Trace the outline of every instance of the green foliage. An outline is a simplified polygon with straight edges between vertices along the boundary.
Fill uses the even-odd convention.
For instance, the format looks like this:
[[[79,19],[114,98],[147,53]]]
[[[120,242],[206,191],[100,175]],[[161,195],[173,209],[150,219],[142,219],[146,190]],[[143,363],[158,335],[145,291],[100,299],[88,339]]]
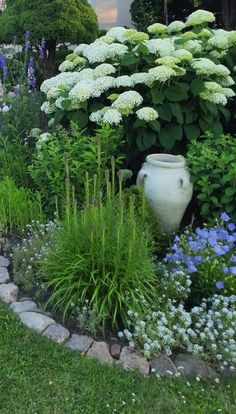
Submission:
[[[30,31],[31,35],[31,40],[35,46],[40,42],[42,38],[49,40],[56,39],[57,43],[69,42],[74,43],[78,41],[91,41],[95,38],[97,31],[97,21],[96,16],[93,10],[86,0],[34,0],[29,2],[26,0],[6,0],[6,8],[0,18],[1,31],[0,36],[1,41],[9,40],[9,37],[13,35],[24,36],[25,31]]]
[[[222,379],[219,384],[208,381],[199,383],[195,379],[189,384],[184,377],[177,380],[166,378],[159,381],[155,378],[148,379],[137,372],[127,372],[118,367],[118,364],[102,364],[90,358],[78,357],[77,353],[55,343],[25,327],[19,320],[18,316],[9,310],[0,302],[0,362],[1,368],[0,391],[0,398],[1,414],[31,414],[35,412],[50,414],[54,413],[63,414],[81,414],[108,414],[114,410],[123,414],[142,414],[147,412],[151,414],[189,414],[190,409],[194,414],[207,412],[216,414],[220,409],[225,414],[235,414],[236,380],[234,376],[227,380]],[[9,378],[14,378],[14,386],[9,388]],[[184,395],[187,403],[182,403]]]
[[[6,97],[4,103],[10,106],[10,111],[3,113],[0,112],[0,118],[1,134],[6,138],[11,140],[17,137],[23,140],[29,133],[33,127],[40,127],[40,120],[41,116],[40,111],[40,107],[42,103],[42,96],[40,93],[36,92],[29,93],[25,88],[14,98]]]
[[[19,138],[16,131],[15,137],[9,138],[4,138],[4,136],[0,134],[0,179],[2,179],[6,176],[10,177],[19,187],[32,188],[32,181],[30,176],[28,172],[28,166],[31,161],[32,153],[32,147],[28,144],[27,140],[23,140]],[[11,132],[13,133],[15,129],[12,127]]]
[[[34,219],[39,220],[43,220],[43,217],[41,209],[41,202],[39,194],[34,195],[28,190],[21,188],[17,188],[14,182],[11,178],[6,177],[0,181],[0,232],[6,234],[11,234],[22,233],[25,226],[29,223]]]
[[[156,282],[155,267],[152,255],[154,248],[150,231],[144,219],[145,215],[135,215],[134,197],[131,197],[127,207],[123,195],[121,174],[119,180],[119,194],[115,196],[114,191],[115,170],[113,165],[111,183],[107,173],[105,194],[103,198],[97,183],[97,175],[93,181],[93,189],[91,193],[88,175],[86,182],[86,201],[83,210],[78,211],[75,203],[71,214],[68,205],[65,223],[61,224],[55,239],[55,245],[49,249],[46,259],[41,262],[41,279],[52,292],[50,301],[67,316],[72,312],[74,306],[83,306],[88,301],[87,305],[89,309],[99,316],[103,327],[109,322],[115,327],[119,321],[125,321],[128,304],[135,308],[137,298],[145,297],[148,302],[156,298],[155,286]],[[143,195],[142,208],[145,212],[145,200]],[[126,301],[129,295],[129,302]]]
[[[222,135],[216,140],[212,134],[206,134],[201,142],[192,141],[189,146],[187,156],[187,162],[191,172],[191,179],[193,181],[197,204],[200,210],[200,214],[209,221],[212,217],[218,217],[222,211],[226,211],[236,221],[236,141],[235,137],[228,135]]]
[[[88,172],[91,176],[99,170],[100,178],[103,179],[105,169],[110,165],[111,156],[115,156],[117,161],[117,166],[121,166],[123,158],[122,151],[122,142],[120,129],[115,130],[108,126],[103,126],[97,130],[96,135],[92,136],[84,135],[75,124],[71,124],[71,128],[69,131],[59,128],[53,133],[47,141],[44,141],[39,137],[36,145],[37,149],[34,155],[32,164],[29,168],[30,174],[36,187],[40,192],[43,198],[46,202],[46,208],[50,210],[55,207],[55,197],[59,198],[59,204],[64,203],[66,191],[65,184],[66,175],[65,160],[68,165],[71,185],[75,188],[76,196],[80,202],[83,198],[84,190],[84,181],[85,173]]]
[[[140,31],[146,30],[149,25],[159,21],[163,21],[163,6],[160,1],[154,0],[134,0],[131,4],[130,10],[133,23],[134,23],[137,30],[142,30]]]

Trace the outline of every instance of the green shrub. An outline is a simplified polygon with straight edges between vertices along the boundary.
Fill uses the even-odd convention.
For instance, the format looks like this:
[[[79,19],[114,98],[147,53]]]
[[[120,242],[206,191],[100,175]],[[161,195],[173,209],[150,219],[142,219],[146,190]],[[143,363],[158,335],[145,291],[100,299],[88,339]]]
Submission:
[[[216,140],[211,133],[204,137],[203,141],[192,141],[189,146],[187,156],[187,162],[191,172],[191,178],[193,182],[195,191],[197,204],[204,219],[208,220],[212,217],[218,217],[222,211],[226,211],[236,221],[236,141],[235,137],[228,135],[222,135]]]
[[[17,132],[12,124],[11,133],[12,136],[8,137],[4,136],[0,133],[0,179],[2,179],[6,176],[10,177],[19,187],[32,188],[33,183],[28,170],[28,166],[32,161],[32,156],[33,150],[29,137],[22,139],[18,136]]]
[[[153,256],[154,247],[149,229],[144,219],[145,215],[135,215],[134,197],[131,197],[127,208],[123,197],[121,177],[119,195],[114,195],[114,185],[109,182],[107,173],[106,182],[106,191],[103,199],[97,188],[97,176],[93,177],[94,191],[90,193],[88,176],[86,182],[86,200],[83,210],[78,210],[75,205],[73,212],[69,214],[69,210],[67,206],[67,216],[65,222],[61,224],[56,236],[55,243],[49,250],[46,259],[41,262],[41,279],[52,292],[50,300],[56,307],[63,311],[64,316],[69,315],[75,306],[83,307],[86,302],[88,308],[95,314],[99,316],[103,327],[109,322],[114,326],[120,321],[125,320],[128,306],[136,307],[138,298],[144,297],[148,302],[154,299],[156,295],[156,277]],[[113,168],[112,183],[114,183],[115,173]],[[143,211],[145,211],[145,200],[143,196]]]
[[[8,234],[17,233],[22,233],[24,227],[34,219],[37,220],[43,220],[43,217],[41,207],[41,200],[38,193],[35,195],[28,190],[21,188],[17,187],[14,182],[11,178],[5,177],[0,183],[0,232]]]
[[[216,137],[223,132],[223,119],[230,120],[230,111],[225,107],[228,101],[236,93],[230,88],[234,83],[230,70],[221,63],[229,61],[236,42],[235,31],[229,32],[205,28],[216,19],[213,14],[206,11],[198,10],[189,16],[186,22],[173,22],[168,26],[157,23],[148,27],[149,34],[125,28],[114,28],[90,45],[79,45],[60,66],[61,74],[42,83],[41,90],[47,95],[47,100],[42,106],[42,110],[57,122],[66,123],[73,118],[81,129],[86,128],[93,129],[97,124],[108,123],[112,125],[123,124],[128,145],[130,149],[129,156],[136,157],[138,153],[148,150],[183,151],[188,141],[197,138],[210,129]]]
[[[74,186],[76,194],[80,200],[83,199],[84,189],[84,178],[87,171],[91,176],[99,170],[101,176],[110,162],[111,156],[115,156],[117,160],[117,164],[121,165],[123,157],[121,152],[122,142],[120,130],[114,130],[108,126],[104,126],[98,129],[96,135],[92,136],[83,136],[76,125],[72,124],[70,132],[61,128],[50,134],[43,134],[39,136],[36,146],[37,150],[34,156],[33,161],[29,169],[32,178],[36,187],[40,192],[44,200],[46,200],[47,206],[51,207],[55,205],[55,197],[59,197],[59,201],[64,201],[66,192],[65,185],[66,174],[65,161],[68,166],[71,186]]]

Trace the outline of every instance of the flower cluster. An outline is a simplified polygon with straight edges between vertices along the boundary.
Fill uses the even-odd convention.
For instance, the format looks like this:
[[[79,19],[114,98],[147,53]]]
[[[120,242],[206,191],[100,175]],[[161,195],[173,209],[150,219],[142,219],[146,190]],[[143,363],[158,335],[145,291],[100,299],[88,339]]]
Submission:
[[[141,105],[143,101],[143,98],[138,92],[134,91],[126,91],[119,95],[116,100],[112,103],[112,107],[116,109],[122,113],[126,113],[131,111],[137,106]]]
[[[236,243],[236,227],[229,217],[226,213],[222,213],[221,218],[221,222],[216,224],[214,228],[198,228],[192,233],[187,230],[180,238],[176,236],[174,244],[172,247],[172,252],[166,255],[165,261],[168,263],[173,263],[173,268],[177,270],[183,270],[188,272],[193,275],[192,278],[193,286],[196,290],[196,296],[202,295],[209,295],[220,290],[226,294],[230,294],[234,292],[236,287],[236,257],[235,253]]]
[[[214,14],[208,11],[199,9],[188,16],[186,23],[186,26],[196,26],[201,25],[204,23],[211,23],[215,21],[215,17]]]
[[[194,337],[193,346],[188,349],[194,352],[194,346],[197,344],[202,350],[202,354],[208,355],[213,359],[219,362],[222,369],[224,369],[230,363],[236,364],[236,332],[235,328],[236,324],[236,296],[234,295],[227,297],[220,295],[215,295],[208,300],[204,300],[200,306],[195,307],[191,310],[192,328],[195,334]]]
[[[19,286],[23,287],[26,291],[30,291],[35,285],[35,280],[37,276],[38,268],[38,262],[44,258],[50,243],[52,243],[55,230],[58,227],[57,220],[54,220],[44,224],[37,221],[32,221],[32,223],[26,226],[25,237],[22,242],[22,244],[17,244],[13,249],[14,268],[13,271],[14,280]]]
[[[155,121],[158,117],[159,116],[157,111],[150,107],[144,107],[136,111],[136,116],[137,114],[138,119],[143,120],[147,122]]]

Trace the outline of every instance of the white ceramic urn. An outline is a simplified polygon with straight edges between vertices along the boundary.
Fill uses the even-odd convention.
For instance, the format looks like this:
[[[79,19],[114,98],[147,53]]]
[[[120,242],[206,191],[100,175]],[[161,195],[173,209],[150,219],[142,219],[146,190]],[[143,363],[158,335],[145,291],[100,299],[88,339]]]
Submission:
[[[159,219],[163,231],[169,234],[177,230],[180,224],[186,209],[192,197],[193,191],[193,187],[190,181],[190,176],[183,156],[178,155],[176,156],[168,154],[154,154],[147,156],[146,161],[139,172],[137,179],[137,185],[144,185],[144,192],[147,199]]]

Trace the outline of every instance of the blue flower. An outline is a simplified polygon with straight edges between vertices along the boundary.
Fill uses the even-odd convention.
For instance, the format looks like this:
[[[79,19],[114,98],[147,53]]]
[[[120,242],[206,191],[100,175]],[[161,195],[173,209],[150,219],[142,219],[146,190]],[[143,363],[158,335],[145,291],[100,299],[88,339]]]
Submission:
[[[220,217],[222,221],[227,222],[231,219],[230,218],[227,213],[223,212]]]
[[[229,223],[228,226],[227,226],[230,231],[234,231],[236,227],[234,224],[235,223]]]
[[[229,267],[229,272],[234,275],[236,275],[236,266],[231,266],[233,267]]]
[[[215,285],[216,287],[216,288],[220,290],[220,289],[224,289],[224,282],[220,281],[218,281],[218,283],[217,281]]]

